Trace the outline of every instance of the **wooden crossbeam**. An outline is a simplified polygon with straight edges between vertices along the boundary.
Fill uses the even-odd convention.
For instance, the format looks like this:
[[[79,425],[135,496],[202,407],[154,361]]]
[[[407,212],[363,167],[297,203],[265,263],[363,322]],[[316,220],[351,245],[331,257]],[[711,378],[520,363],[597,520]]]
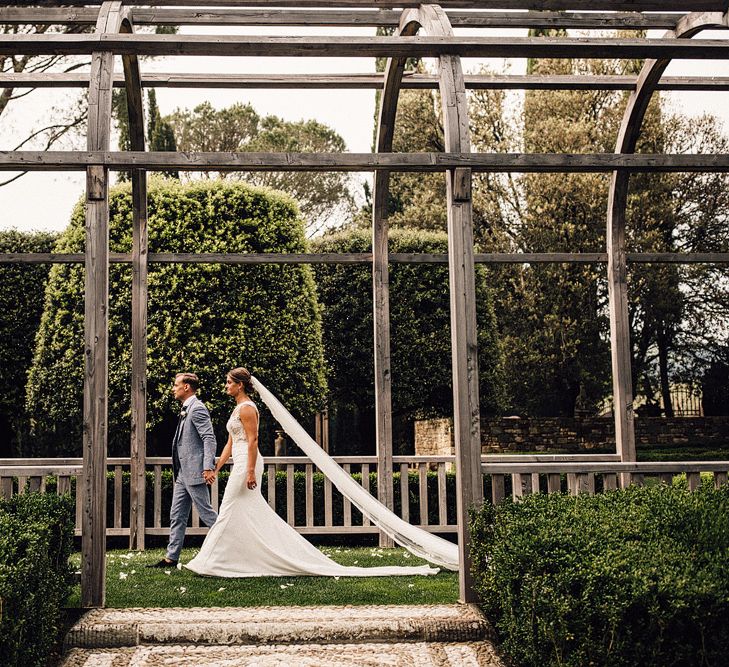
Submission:
[[[401,12],[397,10],[311,10],[236,8],[212,8],[204,10],[179,8],[156,8],[140,7],[134,9],[134,25],[171,25],[244,26],[375,27],[396,27],[399,23]],[[679,15],[666,13],[643,14],[635,12],[620,13],[533,11],[528,12],[482,11],[449,11],[448,17],[453,27],[490,28],[568,28],[591,29],[647,29],[674,28]],[[92,7],[34,8],[0,7],[0,24],[69,24],[94,25],[99,11]]]
[[[372,264],[372,253],[150,253],[148,259],[149,263],[206,264]],[[603,264],[607,262],[607,253],[475,253],[475,263],[490,264],[560,264],[564,263]],[[627,253],[627,263],[720,264],[729,264],[729,253],[666,253]],[[80,253],[0,253],[0,264],[84,263],[84,255]],[[413,253],[389,253],[388,262],[395,264],[446,264],[448,260],[447,254]],[[116,264],[132,263],[131,253],[112,253],[109,262]]]
[[[180,56],[352,57],[430,57],[453,55],[464,57],[544,58],[624,58],[720,59],[729,58],[729,42],[722,40],[674,40],[634,38],[628,39],[605,39],[557,37],[398,37],[318,36],[296,37],[224,35],[77,34],[46,33],[27,35],[18,34],[4,35],[0,43],[0,55],[38,55],[43,54],[80,55],[98,51],[109,51],[123,55]]]
[[[729,172],[729,154],[696,155],[692,154],[558,154],[550,153],[528,154],[484,153],[320,153],[185,152],[97,151],[0,151],[0,171],[66,171],[83,170],[93,166],[101,166],[116,170],[139,168],[154,170],[213,171],[322,171],[363,172],[383,170],[417,172],[441,172],[449,169],[466,168],[479,172],[551,173],[610,172],[617,170],[643,172]]]
[[[207,88],[286,89],[382,89],[383,77],[377,73],[331,74],[296,74],[150,73],[141,76],[142,86],[149,88]],[[530,75],[494,75],[466,74],[464,80],[467,89],[476,90],[498,89],[523,90],[635,90],[636,77],[620,75],[603,76],[555,75],[546,76]],[[88,73],[0,73],[0,87],[17,88],[29,87],[38,88],[70,88],[87,87],[89,82]],[[729,89],[729,76],[694,76],[690,77],[664,77],[656,88],[662,91],[723,91]],[[431,74],[405,73],[401,89],[438,89],[438,78]],[[114,86],[120,88],[125,86],[122,72],[114,75]]]
[[[167,0],[140,0],[139,4],[160,7],[172,6],[187,7],[268,7],[323,8],[334,7],[355,9],[405,7],[418,7],[422,0]],[[590,9],[597,11],[720,11],[726,8],[725,0],[590,0]],[[499,0],[497,7],[504,10],[584,10],[585,0]],[[47,7],[70,6],[100,6],[104,0],[5,0],[5,4],[11,6],[36,6]],[[439,0],[438,5],[444,8],[483,9],[483,0]]]

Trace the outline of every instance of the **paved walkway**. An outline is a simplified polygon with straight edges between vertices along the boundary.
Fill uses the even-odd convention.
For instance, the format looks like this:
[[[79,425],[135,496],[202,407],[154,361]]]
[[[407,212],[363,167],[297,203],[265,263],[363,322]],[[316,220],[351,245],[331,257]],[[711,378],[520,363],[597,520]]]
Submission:
[[[366,606],[222,608],[114,609],[95,610],[85,614],[67,635],[62,667],[143,667],[172,666],[187,667],[290,666],[303,667],[368,666],[419,667],[435,666],[504,667],[491,642],[493,630],[474,605],[423,605],[419,606]]]

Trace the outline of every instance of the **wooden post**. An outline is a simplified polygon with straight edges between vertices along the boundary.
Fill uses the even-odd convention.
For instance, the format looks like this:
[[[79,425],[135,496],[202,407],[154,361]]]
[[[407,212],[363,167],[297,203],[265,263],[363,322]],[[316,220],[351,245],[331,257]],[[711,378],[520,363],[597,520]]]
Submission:
[[[83,433],[81,598],[83,607],[103,607],[105,602],[106,476],[108,395],[108,287],[109,273],[108,222],[108,168],[93,166],[87,169],[85,270],[85,359]],[[113,53],[93,52],[89,93],[88,145],[89,151],[109,149],[111,114],[111,96],[113,80]],[[97,32],[114,32],[118,30],[122,2],[116,0],[103,2],[96,27]]]
[[[147,219],[147,191],[146,170],[134,168],[131,172],[133,208],[132,261],[132,369],[131,392],[131,436],[130,449],[131,469],[130,492],[130,549],[145,550],[146,476],[146,430],[147,312],[148,242]],[[131,150],[145,151],[143,100],[139,64],[136,56],[124,56],[123,61]],[[125,16],[120,30],[125,33],[133,33],[133,26],[129,18]]]
[[[390,340],[388,222],[389,172],[379,171],[375,173],[373,197],[373,230],[372,253],[374,346],[374,378],[376,425],[376,445],[378,460],[378,500],[392,511],[394,504],[392,446],[392,394]],[[388,59],[385,71],[385,81],[380,103],[377,129],[376,152],[391,152],[398,98],[406,59]],[[417,30],[417,24],[405,21],[398,27],[398,35],[411,34]],[[379,536],[379,547],[394,547],[393,539],[381,530]]]

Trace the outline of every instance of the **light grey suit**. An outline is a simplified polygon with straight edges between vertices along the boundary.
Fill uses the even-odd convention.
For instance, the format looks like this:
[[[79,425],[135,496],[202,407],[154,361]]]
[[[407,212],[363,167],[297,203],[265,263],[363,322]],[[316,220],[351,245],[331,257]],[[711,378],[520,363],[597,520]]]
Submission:
[[[207,526],[212,526],[217,518],[217,514],[211,506],[209,492],[203,476],[203,470],[213,470],[215,466],[216,441],[208,408],[195,395],[180,418],[173,441],[173,468],[175,480],[170,515],[170,537],[166,556],[169,560],[178,561],[183,544],[186,527],[193,502],[197,509],[201,519]]]

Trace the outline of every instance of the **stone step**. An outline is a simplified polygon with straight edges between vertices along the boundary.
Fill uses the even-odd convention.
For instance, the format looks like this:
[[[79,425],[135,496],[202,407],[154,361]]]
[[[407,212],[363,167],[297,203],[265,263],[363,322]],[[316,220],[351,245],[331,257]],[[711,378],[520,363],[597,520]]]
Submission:
[[[111,649],[73,649],[67,653],[60,667],[159,667],[173,665],[177,667],[285,667],[505,667],[490,642],[402,642],[398,643],[288,644],[221,646],[194,646],[188,645],[142,646]]]
[[[99,609],[88,612],[72,627],[65,639],[65,649],[86,648],[92,649],[152,645],[206,645],[211,646],[332,643],[431,642],[458,643],[494,640],[493,629],[476,606],[461,604],[446,605],[416,605],[291,607],[213,608],[159,608]]]

